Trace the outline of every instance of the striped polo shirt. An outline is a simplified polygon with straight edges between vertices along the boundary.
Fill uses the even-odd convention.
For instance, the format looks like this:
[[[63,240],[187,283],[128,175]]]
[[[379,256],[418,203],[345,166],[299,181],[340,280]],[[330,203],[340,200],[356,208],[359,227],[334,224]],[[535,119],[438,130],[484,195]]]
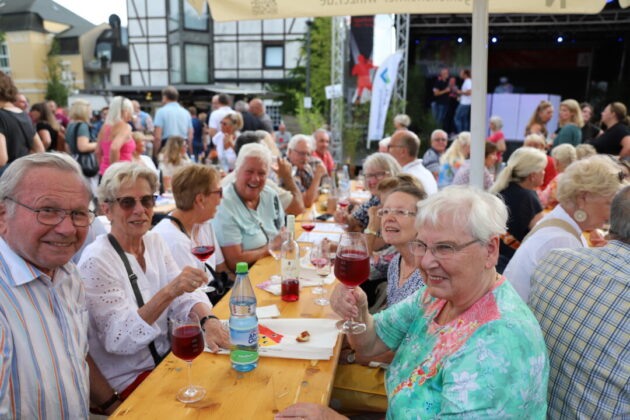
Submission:
[[[0,237],[0,419],[83,419],[89,416],[89,386],[87,357],[87,339],[88,317],[83,286],[76,267],[72,262],[56,269],[52,279],[19,256]]]

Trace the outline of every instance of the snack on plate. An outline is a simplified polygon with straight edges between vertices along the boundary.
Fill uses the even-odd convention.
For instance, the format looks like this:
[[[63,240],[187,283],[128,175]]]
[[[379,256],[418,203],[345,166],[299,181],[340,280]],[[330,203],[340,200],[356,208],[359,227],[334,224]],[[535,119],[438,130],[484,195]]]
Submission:
[[[310,334],[308,331],[304,331],[301,333],[296,337],[296,341],[299,342],[308,342],[310,339]]]

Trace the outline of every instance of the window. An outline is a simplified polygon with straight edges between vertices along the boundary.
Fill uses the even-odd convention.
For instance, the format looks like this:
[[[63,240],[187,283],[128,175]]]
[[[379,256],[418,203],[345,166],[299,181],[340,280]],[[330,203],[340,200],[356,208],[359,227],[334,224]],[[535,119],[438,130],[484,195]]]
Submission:
[[[186,73],[186,83],[208,83],[208,49],[207,45],[189,44],[185,44],[185,51]]]
[[[208,9],[207,2],[204,1],[202,6],[203,10],[201,15],[198,14],[196,9],[187,1],[184,1],[184,28],[193,30],[208,31]]]
[[[179,45],[170,45],[170,83],[173,84],[181,83],[182,79],[181,74],[181,55]]]
[[[263,45],[263,66],[266,68],[282,68],[284,65],[284,45]]]
[[[176,30],[180,28],[179,13],[179,4],[180,0],[169,0],[169,6],[168,27],[168,31],[171,32]]]
[[[10,71],[9,54],[8,47],[6,43],[0,43],[0,71],[4,72],[5,74],[10,75]]]

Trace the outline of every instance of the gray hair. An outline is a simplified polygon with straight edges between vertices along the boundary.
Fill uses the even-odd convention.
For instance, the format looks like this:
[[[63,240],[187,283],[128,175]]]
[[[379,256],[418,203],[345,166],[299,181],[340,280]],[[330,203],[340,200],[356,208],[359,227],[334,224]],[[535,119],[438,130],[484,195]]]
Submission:
[[[304,134],[295,134],[290,140],[288,144],[288,150],[294,150],[300,142],[305,142],[309,148],[310,152],[314,150],[313,142],[313,138]]]
[[[20,183],[26,177],[27,173],[36,168],[49,168],[71,173],[77,175],[90,198],[92,198],[91,189],[85,177],[83,177],[81,169],[77,162],[68,155],[64,153],[54,152],[48,153],[38,153],[27,155],[17,159],[11,163],[0,178],[0,199],[5,205],[9,216],[13,215],[15,208],[15,203],[9,200],[5,200],[6,197],[14,197],[20,190]],[[58,182],[63,183],[62,178]]]
[[[610,228],[610,232],[616,236],[615,238],[630,244],[630,186],[626,186],[617,193],[612,202],[611,209]]]
[[[437,129],[432,132],[430,138],[432,142],[438,134],[443,134],[446,138],[448,141],[448,135],[444,130],[440,129]]]
[[[238,100],[234,105],[234,110],[237,112],[247,112],[249,108],[249,107],[248,103],[242,100]]]
[[[117,194],[123,185],[135,183],[138,179],[146,179],[152,192],[156,191],[158,187],[158,182],[156,174],[145,166],[130,162],[117,162],[109,166],[110,167],[104,173],[98,189],[98,196],[99,202],[104,203],[116,198]]]
[[[394,117],[393,121],[398,124],[402,126],[407,127],[411,124],[411,120],[409,116],[405,114],[399,114]]]
[[[575,204],[580,194],[585,192],[599,195],[605,197],[610,197],[617,193],[623,184],[619,177],[619,167],[614,161],[603,155],[595,155],[575,162],[568,166],[561,177],[559,179],[556,194],[558,200],[561,205],[568,205]]]
[[[235,164],[235,172],[238,172],[240,168],[244,162],[247,158],[256,158],[262,161],[267,167],[268,170],[271,165],[272,155],[269,149],[263,145],[259,143],[250,143],[241,147],[238,154]]]
[[[565,169],[572,163],[577,160],[577,156],[576,149],[573,145],[568,143],[564,143],[557,146],[553,148],[551,152],[551,156],[557,160]]]
[[[497,193],[507,188],[510,182],[521,182],[527,178],[530,174],[538,172],[544,169],[547,164],[547,156],[540,150],[530,147],[521,147],[511,154],[508,160],[506,168],[502,170],[490,190],[491,193]]]
[[[370,155],[366,158],[363,164],[364,171],[368,171],[368,168],[376,169],[380,169],[388,172],[388,176],[394,176],[398,175],[401,171],[401,167],[394,157],[387,153],[379,152]]]
[[[499,130],[502,128],[503,128],[503,121],[501,117],[496,115],[490,117],[489,123],[494,125],[498,131]]]
[[[329,138],[330,136],[330,134],[326,129],[322,128],[318,128],[313,132],[312,137],[314,139],[316,138],[318,134],[326,134]]]
[[[506,206],[500,198],[493,194],[486,192],[474,187],[459,185],[451,185],[417,203],[418,210],[416,218],[416,228],[421,229],[423,225],[429,225],[435,227],[459,227],[463,225],[464,229],[474,238],[486,244],[492,236],[505,234],[508,215],[508,211]]]

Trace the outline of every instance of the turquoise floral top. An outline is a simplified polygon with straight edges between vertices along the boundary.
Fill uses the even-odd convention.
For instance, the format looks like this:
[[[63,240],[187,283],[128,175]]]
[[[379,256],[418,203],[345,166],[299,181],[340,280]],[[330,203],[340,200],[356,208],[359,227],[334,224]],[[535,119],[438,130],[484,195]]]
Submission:
[[[425,285],[408,298],[374,316],[377,334],[388,347],[397,352],[386,374],[386,386],[388,397],[387,419],[428,419],[447,418],[488,419],[510,418],[521,419],[545,419],[547,405],[546,398],[549,368],[546,348],[540,328],[532,313],[504,276],[496,284],[492,290],[456,319],[445,325],[438,325],[433,321],[447,301],[430,297]]]

